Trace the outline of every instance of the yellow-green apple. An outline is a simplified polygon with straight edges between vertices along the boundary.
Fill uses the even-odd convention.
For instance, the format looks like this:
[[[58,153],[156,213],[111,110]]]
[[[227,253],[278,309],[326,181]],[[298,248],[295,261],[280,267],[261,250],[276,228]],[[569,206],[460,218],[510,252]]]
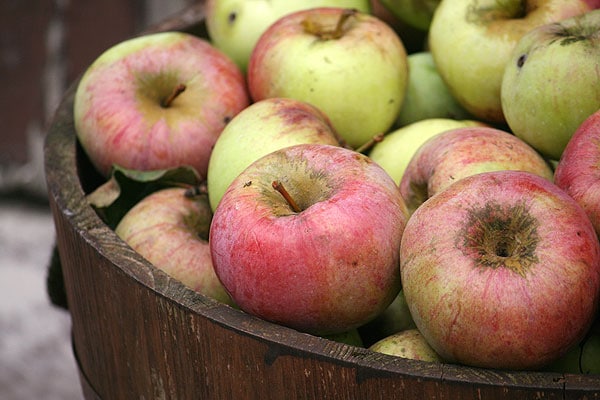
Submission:
[[[206,176],[210,152],[219,134],[228,121],[250,103],[243,74],[231,60],[205,40],[189,34],[178,32],[164,32],[145,35],[126,40],[107,49],[88,67],[77,87],[74,102],[74,122],[78,139],[96,169],[105,176],[109,175],[114,164],[130,169],[141,170],[166,169],[185,165],[194,167],[201,176]]]
[[[348,331],[329,335],[323,335],[323,337],[329,340],[354,346],[359,347],[364,347],[363,340],[357,328]]]
[[[545,370],[564,373],[581,374],[600,374],[600,332],[591,331],[581,342],[574,346],[562,357],[549,365]]]
[[[422,120],[434,118],[469,119],[473,118],[454,97],[441,77],[438,72],[430,52],[428,51],[420,51],[408,55],[409,76],[405,99],[396,123],[397,128]]]
[[[381,3],[400,20],[416,28],[424,31],[428,31],[435,11],[441,0],[380,0]]]
[[[414,212],[408,221],[401,242],[401,275],[404,294],[416,326],[436,352],[446,361],[478,367],[505,369],[537,369],[560,357],[583,338],[595,318],[600,298],[600,245],[592,225],[582,208],[567,194],[550,181],[530,172],[504,170],[476,174],[464,178],[431,197]]]
[[[373,16],[350,9],[336,8],[315,8],[286,15],[268,28],[258,41],[251,55],[247,75],[250,94],[254,101],[272,97],[289,97],[308,102],[316,106],[326,114],[341,137],[353,148],[358,148],[376,136],[387,132],[398,116],[405,94],[408,77],[408,67],[406,51],[398,35],[383,21]]]
[[[205,5],[206,25],[210,40],[218,48],[230,57],[241,69],[245,72],[252,51],[261,34],[275,21],[287,14],[304,9],[327,6],[334,7],[353,8],[369,14],[371,10],[369,0],[207,0]]]
[[[359,331],[365,342],[371,344],[383,338],[404,330],[411,329],[416,327],[412,319],[402,288],[392,303],[380,314],[373,320],[360,327]]]
[[[428,343],[418,329],[412,328],[392,334],[380,340],[369,347],[372,351],[399,357],[430,362],[443,362],[442,358],[438,355]]]
[[[555,169],[554,180],[555,184],[564,190],[582,206],[590,219],[598,235],[600,236],[600,172],[598,168],[600,164],[600,111],[596,111],[579,126],[568,143]]]
[[[252,104],[235,116],[222,131],[214,146],[209,162],[207,178],[207,186],[211,208],[215,210],[222,196],[231,182],[249,165],[260,157],[280,148],[302,143],[318,143],[336,145],[340,145],[337,134],[326,115],[315,107],[308,103],[293,99],[285,98],[269,98]]]
[[[368,154],[370,158],[384,168],[398,185],[411,159],[420,146],[430,138],[444,131],[457,128],[471,126],[488,126],[485,124],[475,120],[457,120],[449,118],[429,118],[427,119],[418,121],[399,128],[385,135],[382,141],[375,143]]]
[[[335,334],[357,328],[379,315],[394,300],[400,288],[399,260],[398,256],[401,237],[407,218],[406,208],[396,185],[385,171],[365,155],[343,147],[320,144],[299,144],[271,152],[248,166],[231,184],[223,196],[213,216],[209,240],[215,271],[234,301],[242,310],[266,320],[316,335]]]
[[[145,197],[128,210],[115,229],[116,234],[132,248],[156,267],[193,290],[221,302],[232,305],[231,299],[216,276],[212,262],[208,240],[212,214],[206,194],[192,195],[184,188],[175,187],[156,191]]]
[[[501,102],[501,87],[504,70],[519,39],[530,30],[538,26],[557,21],[589,11],[589,7],[581,0],[442,0],[435,12],[429,31],[429,41],[430,49],[440,74],[460,104],[478,119],[494,123],[505,123]]]
[[[452,184],[468,176],[484,172],[503,170],[518,170],[531,172],[551,181],[553,180],[553,171],[550,165],[531,147],[523,141],[510,133],[491,127],[464,127],[443,132],[431,138],[418,149],[408,165],[399,186],[410,212],[412,212],[430,197],[443,190]]]
[[[502,106],[506,121],[513,133],[527,142],[545,156],[558,161],[567,143],[580,124],[589,116],[600,108],[600,17],[600,10],[594,10],[584,14],[558,22],[541,26],[527,33],[518,43],[504,72],[502,83]]]

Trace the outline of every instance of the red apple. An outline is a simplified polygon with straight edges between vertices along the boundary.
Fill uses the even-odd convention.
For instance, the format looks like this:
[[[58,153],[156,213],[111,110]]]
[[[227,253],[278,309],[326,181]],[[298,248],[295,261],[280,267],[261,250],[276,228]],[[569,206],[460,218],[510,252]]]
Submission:
[[[585,211],[593,224],[597,234],[600,235],[600,171],[598,167],[600,163],[600,111],[597,111],[587,118],[577,129],[568,143],[556,167],[554,178],[555,183],[579,203]]]
[[[433,196],[414,212],[406,225],[401,244],[401,274],[404,293],[416,326],[436,352],[446,361],[480,367],[506,369],[537,369],[562,356],[586,334],[596,315],[600,298],[600,244],[589,219],[581,207],[569,196],[550,181],[532,173],[521,171],[493,171],[466,177]]]
[[[234,304],[214,273],[208,240],[212,213],[206,194],[196,195],[187,194],[185,188],[168,188],[153,193],[144,198],[128,211],[116,227],[115,232],[131,247],[155,266],[193,290],[227,304]]]
[[[502,170],[521,170],[534,173],[552,181],[553,177],[553,171],[549,164],[532,148],[522,140],[507,132],[490,127],[482,126],[480,127],[464,127],[450,130],[440,133],[426,141],[417,151],[411,159],[400,182],[400,190],[411,212],[421,205],[426,199],[464,177],[483,172]]]
[[[359,327],[379,315],[395,298],[400,288],[399,261],[398,257],[401,235],[407,219],[406,208],[395,183],[383,169],[364,155],[342,147],[320,144],[300,144],[277,150],[252,163],[232,182],[215,211],[209,239],[215,272],[240,309],[258,317],[305,332],[322,335],[344,332]]]
[[[203,39],[182,32],[166,32],[145,35],[124,41],[108,49],[89,66],[78,85],[74,102],[74,120],[78,139],[94,166],[105,176],[109,176],[113,163],[129,169],[144,170],[164,169],[186,165],[193,166],[201,176],[206,176],[209,157],[212,147],[226,123],[249,104],[244,77],[239,69],[233,62]]]
[[[353,148],[357,148],[370,141],[373,137],[387,132],[396,120],[404,99],[408,77],[408,64],[406,51],[400,38],[390,26],[374,16],[349,9],[337,8],[314,8],[286,15],[268,28],[261,36],[251,54],[247,73],[249,90],[254,101],[272,97],[287,97],[308,102],[320,109],[328,116],[339,135]]]

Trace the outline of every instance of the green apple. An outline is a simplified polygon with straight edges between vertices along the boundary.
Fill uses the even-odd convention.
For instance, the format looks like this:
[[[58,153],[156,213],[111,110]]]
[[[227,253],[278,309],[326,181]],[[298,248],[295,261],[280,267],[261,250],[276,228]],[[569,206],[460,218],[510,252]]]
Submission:
[[[369,13],[371,9],[369,0],[237,0],[206,0],[206,25],[210,39],[214,45],[230,57],[241,69],[245,71],[252,50],[262,33],[274,22],[281,17],[295,11],[322,6],[352,8]]]
[[[305,102],[284,98],[271,98],[254,103],[242,111],[228,123],[217,140],[210,156],[207,177],[207,187],[211,207],[214,211],[231,182],[251,163],[264,155],[281,148],[302,143],[318,143],[334,145],[340,145],[337,135],[327,116],[315,107]]]
[[[321,336],[327,339],[340,343],[346,344],[358,347],[364,347],[363,340],[357,328],[347,331],[335,334],[325,335]]]
[[[397,118],[404,99],[408,77],[408,65],[406,52],[400,37],[383,21],[371,15],[348,9],[334,8],[314,8],[287,15],[271,26],[259,39],[252,54],[247,73],[249,91],[254,101],[272,97],[286,97],[299,99],[313,104],[327,114],[336,130],[351,148],[357,148],[389,130]]]
[[[428,50],[414,53],[408,55],[409,77],[407,89],[403,105],[396,123],[398,127],[404,126],[423,119],[436,118],[468,119],[472,117],[458,102],[454,97],[441,77],[436,67],[431,54]]]
[[[369,343],[373,343],[383,338],[404,330],[411,329],[416,327],[411,315],[402,288],[392,303],[380,314],[373,320],[361,327],[359,331],[365,342]]]
[[[443,360],[427,342],[418,329],[414,328],[395,333],[380,340],[368,348],[372,351],[404,358],[432,362],[442,362]]]
[[[441,0],[380,0],[381,3],[400,20],[418,29],[425,31],[429,29],[434,12]]]
[[[571,137],[584,120],[600,108],[600,34],[600,10],[595,10],[588,13],[564,20],[560,22],[539,27],[526,34],[518,43],[504,73],[502,84],[502,107],[508,124],[515,135],[521,138],[549,158],[558,160]]]
[[[430,138],[446,130],[468,126],[486,126],[483,122],[472,120],[458,120],[446,118],[431,118],[429,119],[421,120],[397,129],[384,136],[383,140],[375,144],[368,154],[372,160],[376,162],[385,169],[398,185],[401,181],[403,174],[411,159],[420,146]]]
[[[572,348],[562,357],[549,365],[547,370],[558,372],[580,374],[600,374],[600,332],[596,332],[592,331],[582,342]]]
[[[520,38],[532,28],[584,13],[590,10],[583,0],[502,0],[442,0],[435,12],[429,31],[429,46],[440,74],[458,101],[472,114],[478,119],[495,123],[504,123],[500,93],[503,73],[513,50]]]

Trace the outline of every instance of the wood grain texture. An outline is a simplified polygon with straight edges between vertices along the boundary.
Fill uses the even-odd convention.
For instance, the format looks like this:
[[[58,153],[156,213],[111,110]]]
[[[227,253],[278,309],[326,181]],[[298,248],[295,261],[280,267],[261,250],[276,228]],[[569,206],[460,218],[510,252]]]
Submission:
[[[551,373],[498,371],[445,364],[433,364],[378,354],[365,349],[341,344],[266,322],[191,291],[147,262],[124,243],[100,219],[86,202],[85,194],[101,182],[77,145],[72,118],[73,95],[76,82],[66,94],[56,114],[46,141],[46,174],[73,327],[73,343],[79,365],[85,396],[90,399],[360,399],[531,399],[600,398],[600,377]],[[195,8],[192,20],[163,26],[191,31],[201,31],[202,8]]]

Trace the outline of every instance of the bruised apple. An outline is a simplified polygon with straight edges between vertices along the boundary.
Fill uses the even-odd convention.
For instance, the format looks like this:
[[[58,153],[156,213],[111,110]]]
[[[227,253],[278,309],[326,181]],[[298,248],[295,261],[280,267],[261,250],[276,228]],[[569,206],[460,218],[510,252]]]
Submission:
[[[384,311],[397,295],[400,288],[399,255],[400,241],[407,217],[405,205],[396,185],[384,170],[365,155],[342,147],[320,144],[300,144],[273,151],[251,164],[232,182],[215,211],[211,226],[209,243],[216,273],[236,304],[249,314],[308,333],[326,335],[349,331],[366,323]]]
[[[414,212],[406,225],[401,244],[401,274],[404,293],[416,326],[436,352],[446,361],[480,367],[504,369],[535,369],[546,365],[562,356],[583,338],[594,320],[600,296],[600,246],[591,222],[581,207],[569,196],[550,181],[532,173],[521,171],[496,171],[477,174],[462,179],[432,197]]]

